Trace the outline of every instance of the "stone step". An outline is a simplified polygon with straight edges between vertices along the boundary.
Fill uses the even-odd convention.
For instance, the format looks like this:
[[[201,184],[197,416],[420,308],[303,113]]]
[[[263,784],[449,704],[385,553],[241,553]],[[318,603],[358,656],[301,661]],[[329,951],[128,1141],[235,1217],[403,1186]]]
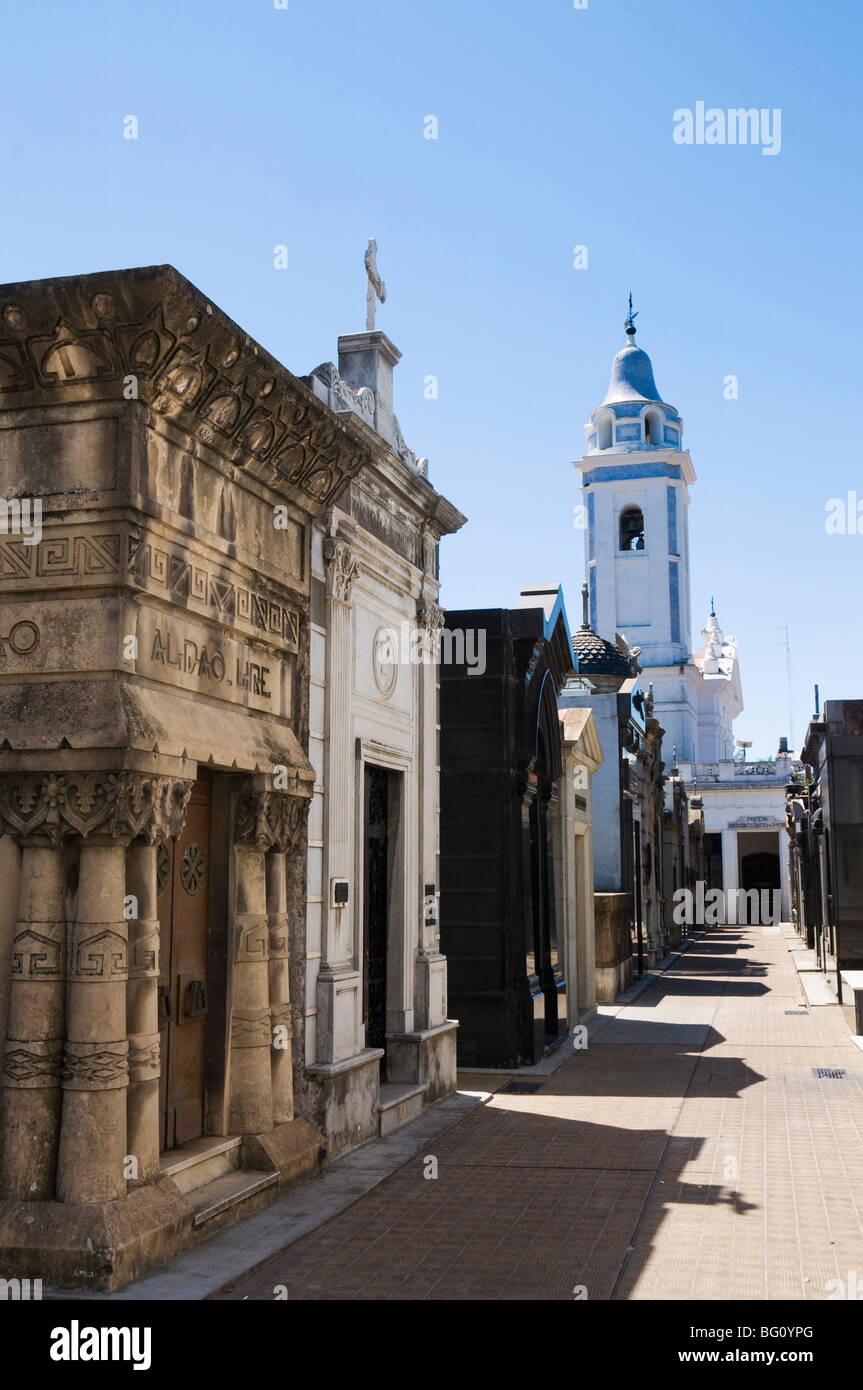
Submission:
[[[421,1085],[390,1083],[381,1083],[379,1090],[378,1116],[380,1137],[386,1136],[419,1116],[424,1109],[425,1087]]]
[[[263,1191],[278,1184],[280,1173],[237,1169],[215,1179],[189,1193],[187,1199],[194,1212],[194,1227],[198,1227]]]
[[[236,1170],[239,1165],[241,1140],[240,1136],[202,1136],[160,1156],[160,1176],[172,1178],[181,1193],[185,1194],[202,1187]]]

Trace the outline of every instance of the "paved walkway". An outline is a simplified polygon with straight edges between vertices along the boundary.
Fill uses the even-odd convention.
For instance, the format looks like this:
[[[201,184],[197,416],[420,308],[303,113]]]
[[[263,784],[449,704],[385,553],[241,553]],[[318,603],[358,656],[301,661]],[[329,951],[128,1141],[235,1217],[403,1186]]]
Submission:
[[[347,1209],[216,1294],[215,1298],[271,1300],[280,1286],[296,1299],[573,1299],[693,1299],[823,1299],[851,1273],[863,1288],[863,1062],[836,1007],[807,1008],[781,928],[725,927],[703,935],[632,1004],[592,1028],[588,1050],[575,1053],[531,1095],[497,1093]],[[817,1079],[812,1068],[844,1069],[844,1078]],[[437,1178],[427,1178],[428,1156],[437,1159]]]

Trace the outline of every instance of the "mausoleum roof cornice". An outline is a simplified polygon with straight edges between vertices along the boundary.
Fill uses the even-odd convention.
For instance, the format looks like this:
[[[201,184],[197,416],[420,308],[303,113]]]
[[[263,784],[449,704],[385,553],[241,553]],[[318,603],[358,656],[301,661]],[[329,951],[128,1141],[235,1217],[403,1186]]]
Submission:
[[[162,265],[0,285],[0,316],[5,341],[0,352],[0,386],[5,410],[63,403],[138,400],[158,417],[170,419],[229,460],[316,515],[336,499],[348,483],[367,463],[382,461],[390,451],[374,430],[356,417],[335,415],[313,392],[170,265]]]

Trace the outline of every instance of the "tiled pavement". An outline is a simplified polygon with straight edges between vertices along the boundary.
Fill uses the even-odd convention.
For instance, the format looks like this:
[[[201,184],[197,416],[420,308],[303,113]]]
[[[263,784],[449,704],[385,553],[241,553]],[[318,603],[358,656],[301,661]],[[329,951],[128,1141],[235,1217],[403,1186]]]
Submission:
[[[835,1007],[787,1014],[806,1005],[780,928],[725,927],[695,938],[687,951],[631,1005],[592,1030],[589,1048],[573,1054],[533,1095],[496,1095],[434,1141],[427,1152],[437,1159],[438,1178],[425,1178],[422,1152],[353,1205],[216,1294],[216,1298],[270,1300],[281,1285],[290,1299],[572,1299],[583,1288],[588,1299],[824,1299],[833,1279],[863,1278],[863,1058]],[[815,1067],[845,1068],[845,1079],[815,1079]]]

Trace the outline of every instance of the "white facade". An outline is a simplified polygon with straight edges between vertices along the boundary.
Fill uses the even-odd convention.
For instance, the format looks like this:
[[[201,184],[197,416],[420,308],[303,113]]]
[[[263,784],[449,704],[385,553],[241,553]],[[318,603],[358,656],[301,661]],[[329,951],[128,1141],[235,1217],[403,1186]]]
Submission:
[[[422,468],[403,443],[392,410],[392,367],[400,355],[381,332],[340,339],[340,370],[328,363],[311,375],[311,388],[338,412],[351,410],[381,435],[374,468],[365,470],[311,535],[310,756],[316,778],[309,828],[305,1025],[308,1086],[333,1153],[344,1152],[378,1133],[386,1133],[455,1087],[455,1023],[447,1019],[446,961],[439,948],[438,884],[439,810],[437,638],[444,619],[438,606],[437,549],[441,534],[458,529],[465,519],[429,485]],[[385,1031],[369,1046],[370,950],[365,895],[369,894],[367,767],[385,773],[385,940],[375,949],[386,961],[373,985],[385,984]]]
[[[800,764],[782,756],[774,762],[756,763],[727,760],[703,764],[681,763],[679,770],[691,795],[702,796],[705,834],[721,835],[722,859],[722,886],[726,893],[746,887],[745,877],[746,861],[752,855],[778,856],[782,921],[790,920],[789,874],[788,869],[789,839],[785,831],[786,785]]]

